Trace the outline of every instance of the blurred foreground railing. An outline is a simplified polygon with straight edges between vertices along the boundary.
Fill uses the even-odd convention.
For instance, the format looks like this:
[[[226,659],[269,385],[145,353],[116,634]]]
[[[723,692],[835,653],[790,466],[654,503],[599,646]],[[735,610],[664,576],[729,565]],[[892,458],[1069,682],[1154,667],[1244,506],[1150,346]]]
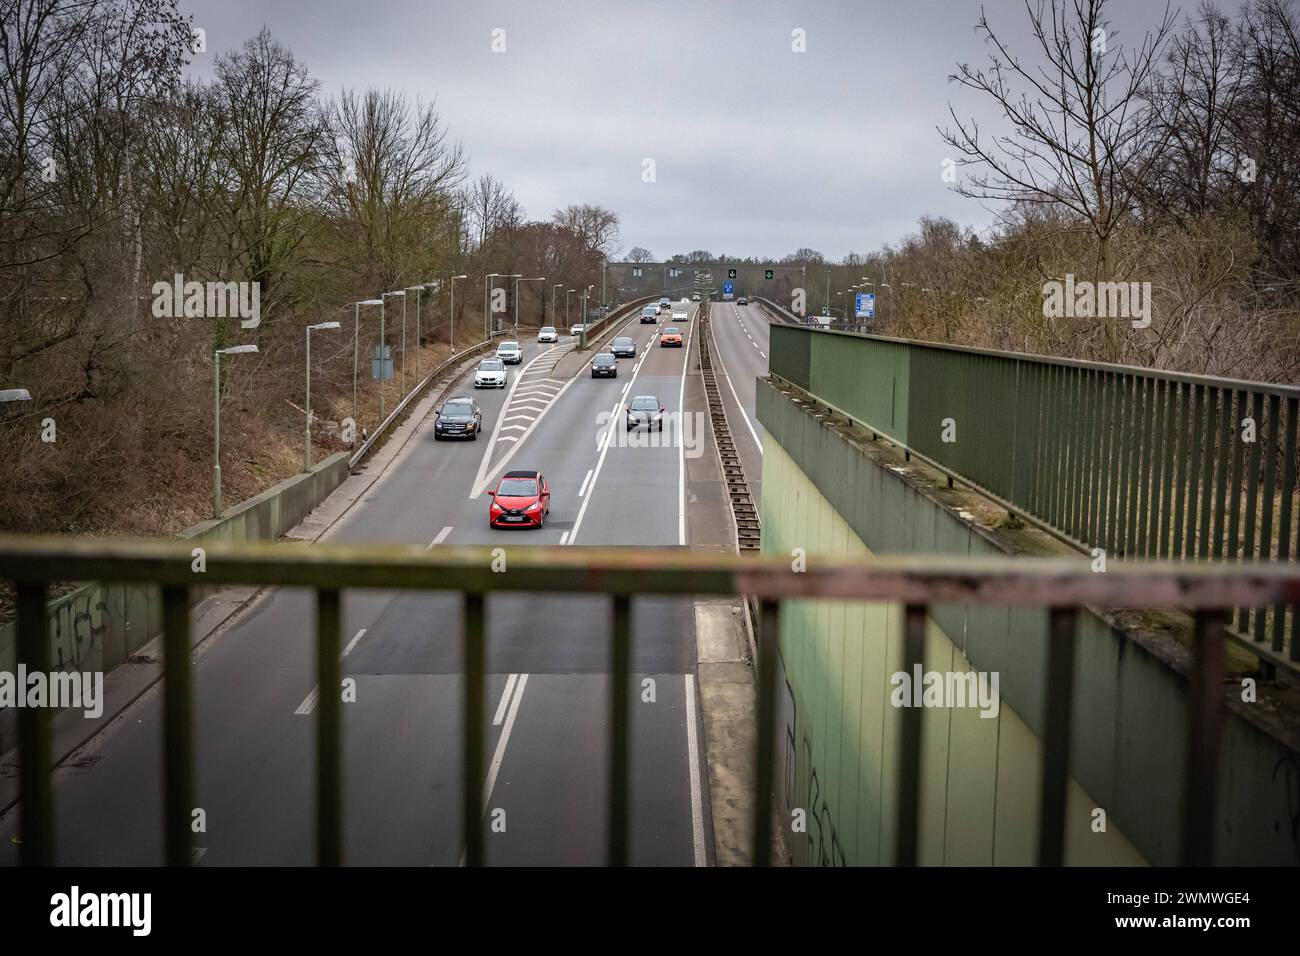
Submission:
[[[363,547],[323,544],[306,549],[264,544],[207,547],[204,572],[195,573],[189,543],[0,536],[0,576],[17,584],[18,661],[31,671],[49,672],[45,609],[48,581],[91,579],[160,585],[164,610],[164,819],[167,863],[187,866],[191,860],[190,818],[194,789],[189,589],[222,585],[263,585],[313,588],[316,594],[317,680],[320,687],[339,686],[341,592],[353,588],[459,591],[463,596],[464,702],[463,835],[467,865],[483,863],[482,799],[487,597],[492,592],[598,593],[608,595],[613,609],[611,707],[609,864],[627,863],[628,753],[633,601],[647,595],[753,595],[760,603],[758,643],[758,724],[753,860],[761,866],[771,859],[777,638],[784,599],[813,599],[899,602],[905,606],[904,669],[921,663],[927,610],[932,603],[1047,607],[1044,766],[1040,795],[1039,863],[1062,863],[1077,613],[1080,607],[1186,607],[1195,613],[1183,810],[1181,862],[1210,864],[1220,733],[1223,716],[1224,623],[1231,609],[1300,601],[1300,569],[1293,565],[1144,565],[1093,574],[1085,561],[927,556],[863,560],[809,559],[806,570],[795,573],[786,557],[745,556],[650,549],[511,548],[507,573],[494,573],[488,547]],[[54,845],[48,708],[23,708],[20,713],[22,863],[52,864]],[[317,715],[317,860],[322,866],[342,864],[341,707],[339,694],[321,693]],[[902,714],[895,863],[912,866],[917,860],[921,710],[909,707]]]

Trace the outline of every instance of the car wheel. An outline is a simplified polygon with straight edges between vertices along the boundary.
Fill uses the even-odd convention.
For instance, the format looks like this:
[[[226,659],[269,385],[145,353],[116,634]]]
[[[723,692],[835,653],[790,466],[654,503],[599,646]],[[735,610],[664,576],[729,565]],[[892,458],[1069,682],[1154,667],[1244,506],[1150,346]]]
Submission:
[[[443,440],[441,434],[435,431],[434,440],[437,441]]]

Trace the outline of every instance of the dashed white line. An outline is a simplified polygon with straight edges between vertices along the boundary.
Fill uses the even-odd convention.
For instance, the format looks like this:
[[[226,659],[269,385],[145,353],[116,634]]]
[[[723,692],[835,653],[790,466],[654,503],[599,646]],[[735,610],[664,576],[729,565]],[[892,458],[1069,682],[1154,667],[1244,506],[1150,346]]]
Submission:
[[[453,530],[453,526],[445,526],[434,538],[429,544],[426,549],[430,549],[437,545],[441,544]]]
[[[493,726],[500,726],[505,716],[506,710],[510,700],[518,678],[518,674],[512,673],[508,676],[507,682],[493,721]]]
[[[589,468],[578,492],[578,497],[583,497],[586,491],[593,474],[593,470]]]
[[[316,685],[293,713],[297,715],[309,715],[313,713],[319,698],[319,685]],[[344,660],[368,630],[365,628],[361,628],[352,638],[341,653],[339,659]],[[451,531],[450,527],[444,529],[440,537]],[[434,543],[438,543],[437,538]]]

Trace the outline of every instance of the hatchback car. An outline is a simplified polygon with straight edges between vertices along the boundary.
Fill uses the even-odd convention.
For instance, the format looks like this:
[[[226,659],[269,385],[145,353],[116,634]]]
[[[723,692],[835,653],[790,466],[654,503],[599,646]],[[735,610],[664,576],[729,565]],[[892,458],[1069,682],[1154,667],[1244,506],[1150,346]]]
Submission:
[[[504,362],[497,358],[484,358],[480,363],[475,373],[474,382],[474,388],[495,387],[493,388],[505,388],[507,383],[507,374]]]
[[[683,337],[680,329],[673,327],[668,327],[662,330],[660,338],[661,347],[683,347]]]
[[[570,334],[574,336],[579,336],[583,333],[585,326],[582,324],[575,324],[571,326]]]
[[[506,341],[501,343],[497,350],[496,354],[497,358],[508,364],[520,364],[522,361],[522,349],[517,341]]]
[[[548,326],[540,328],[537,341],[540,343],[554,343],[558,341],[558,333],[555,327]]]
[[[599,353],[593,359],[591,365],[591,377],[617,377],[617,360],[613,354],[607,353]]]
[[[630,432],[642,424],[653,430],[663,431],[663,415],[665,408],[657,397],[652,395],[635,396],[626,407],[626,428]]]
[[[475,441],[482,428],[482,414],[473,398],[457,397],[448,400],[435,415],[435,440],[440,440],[445,437],[466,437]]]
[[[636,353],[636,342],[630,337],[625,336],[615,337],[610,346],[610,351],[614,356],[619,358],[626,357],[635,357]]]
[[[649,305],[642,308],[640,319],[641,324],[652,323],[656,323],[659,310],[657,306],[653,305]]]
[[[489,524],[491,528],[524,527],[542,528],[549,511],[550,490],[544,477],[539,471],[525,470],[511,470],[503,476],[496,489],[488,492],[492,500],[489,506]]]

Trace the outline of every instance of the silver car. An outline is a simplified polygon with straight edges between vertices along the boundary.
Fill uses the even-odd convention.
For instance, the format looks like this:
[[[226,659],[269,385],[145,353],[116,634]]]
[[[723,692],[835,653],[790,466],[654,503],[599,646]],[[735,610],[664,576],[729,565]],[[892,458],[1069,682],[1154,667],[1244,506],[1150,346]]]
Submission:
[[[546,326],[540,329],[537,340],[540,343],[554,343],[558,341],[558,333],[555,327]]]
[[[522,350],[518,342],[514,341],[505,341],[499,346],[496,353],[496,357],[506,363],[511,364],[520,364],[522,361]]]

